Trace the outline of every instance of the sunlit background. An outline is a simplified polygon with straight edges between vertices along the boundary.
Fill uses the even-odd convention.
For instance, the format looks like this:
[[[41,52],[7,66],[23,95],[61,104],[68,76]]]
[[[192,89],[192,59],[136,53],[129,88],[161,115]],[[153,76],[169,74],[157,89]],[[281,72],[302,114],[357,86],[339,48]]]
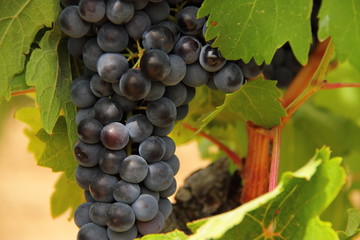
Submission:
[[[68,220],[69,212],[56,219],[52,218],[50,212],[50,197],[53,191],[54,184],[60,175],[60,173],[53,173],[50,169],[37,166],[33,155],[27,151],[28,138],[23,134],[24,129],[26,125],[14,119],[14,114],[17,108],[31,103],[26,97],[18,97],[15,101],[5,104],[0,105],[0,196],[0,240],[68,240],[75,239],[78,229],[72,220]],[[181,185],[185,177],[190,173],[199,168],[206,166],[209,162],[201,160],[195,144],[190,144],[178,147],[177,153],[182,163],[182,166],[177,176],[178,183]]]

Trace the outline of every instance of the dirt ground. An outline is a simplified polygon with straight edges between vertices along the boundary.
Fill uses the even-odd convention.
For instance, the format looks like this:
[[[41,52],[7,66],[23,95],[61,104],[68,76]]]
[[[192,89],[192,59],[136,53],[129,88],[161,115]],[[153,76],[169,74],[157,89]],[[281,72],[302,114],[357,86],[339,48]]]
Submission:
[[[36,166],[33,155],[27,152],[27,148],[28,140],[23,133],[25,125],[15,120],[10,116],[5,122],[3,131],[0,140],[0,240],[66,240],[75,239],[78,229],[72,221],[67,221],[68,213],[56,219],[52,219],[50,212],[50,197],[53,190],[53,186],[60,174],[52,173],[50,169]],[[200,160],[200,156],[196,148],[196,144],[192,143],[177,148],[177,153],[182,164],[181,169],[177,176],[178,183],[181,185],[185,177],[193,171],[202,167],[206,166],[208,162]]]

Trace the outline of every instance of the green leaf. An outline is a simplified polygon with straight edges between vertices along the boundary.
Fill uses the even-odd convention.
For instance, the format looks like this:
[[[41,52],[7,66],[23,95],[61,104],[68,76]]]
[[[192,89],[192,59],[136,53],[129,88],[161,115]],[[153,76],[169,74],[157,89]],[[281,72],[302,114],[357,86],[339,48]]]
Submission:
[[[20,108],[16,113],[15,117],[20,121],[26,123],[29,127],[24,129],[24,131],[25,135],[29,138],[28,151],[32,152],[34,154],[35,158],[35,159],[39,159],[44,151],[45,147],[45,143],[40,140],[37,135],[37,134],[42,127],[41,125],[40,116],[40,112],[39,108]]]
[[[37,135],[42,142],[46,143],[45,149],[38,161],[38,165],[51,168],[53,172],[65,172],[68,179],[73,179],[75,174],[75,169],[77,164],[74,158],[73,152],[69,142],[66,124],[65,118],[61,116],[58,120],[55,126],[53,133],[50,135],[43,129],[40,130]]]
[[[210,123],[212,120],[225,110],[233,112],[233,118],[236,112],[244,121],[251,121],[256,124],[265,128],[270,128],[281,124],[281,117],[286,116],[286,111],[278,100],[280,96],[280,92],[276,85],[276,81],[264,80],[258,77],[258,79],[248,82],[241,87],[237,92],[231,94],[227,94],[223,105],[219,106],[216,110],[203,120],[203,127]]]
[[[235,0],[229,1],[209,0],[205,0],[200,9],[198,15],[202,17],[209,15],[207,24],[208,28],[206,35],[207,40],[216,38],[213,46],[219,48],[223,56],[228,59],[234,60],[242,58],[246,63],[253,57],[259,65],[265,60],[269,64],[276,50],[288,41],[300,63],[305,64],[308,59],[308,54],[312,40],[311,36],[310,17],[312,6],[312,0],[275,0],[271,1],[265,0]]]
[[[153,234],[147,235],[141,238],[141,240],[185,240],[187,239],[187,235],[184,233],[178,230],[176,230],[174,231],[169,233],[163,234]]]
[[[43,126],[47,133],[51,133],[59,115],[61,104],[61,98],[59,89],[60,83],[58,82],[59,74],[59,67],[57,49],[61,39],[61,31],[56,27],[54,30],[46,32],[39,44],[40,48],[34,50],[27,65],[26,76],[26,81],[29,86],[35,86],[37,91],[36,99],[41,109],[41,118]]]
[[[1,0],[0,3],[0,65],[0,99],[4,97],[6,99],[10,99],[11,82],[15,75],[19,74],[23,71],[25,62],[25,54],[28,54],[30,50],[30,46],[39,30],[44,26],[51,27],[52,23],[56,21],[60,5],[57,0],[49,0],[45,1],[41,0],[18,0],[14,1],[10,0]]]
[[[195,222],[197,230],[195,234],[189,237],[189,240],[206,239],[222,239],[227,240],[234,239],[239,240],[244,239],[248,240],[255,239],[322,239],[326,240],[337,239],[335,231],[331,229],[329,223],[321,222],[318,217],[329,205],[334,199],[344,184],[346,175],[344,169],[340,166],[341,162],[341,158],[334,158],[330,159],[330,150],[324,147],[316,153],[307,165],[294,173],[288,172],[284,173],[278,186],[275,190],[241,206],[232,211]],[[309,236],[319,236],[324,238],[309,238]]]
[[[345,231],[345,234],[350,237],[351,236],[352,236],[359,232],[360,220],[360,211],[356,209],[349,209],[347,210],[348,216],[348,224]]]
[[[360,14],[359,16],[360,8],[360,2],[353,0],[323,0],[322,3],[319,14],[320,19],[319,26],[319,33],[318,31],[319,38],[323,40],[330,36],[331,36],[335,47],[335,51],[338,59],[343,62],[347,60],[359,70],[360,70],[360,50],[358,46],[360,41]]]
[[[62,174],[55,185],[55,190],[51,197],[51,214],[53,218],[55,218],[63,214],[69,209],[71,209],[69,219],[72,218],[77,207],[78,206],[85,201],[83,194],[83,190],[77,186],[75,181],[68,180],[65,174]]]

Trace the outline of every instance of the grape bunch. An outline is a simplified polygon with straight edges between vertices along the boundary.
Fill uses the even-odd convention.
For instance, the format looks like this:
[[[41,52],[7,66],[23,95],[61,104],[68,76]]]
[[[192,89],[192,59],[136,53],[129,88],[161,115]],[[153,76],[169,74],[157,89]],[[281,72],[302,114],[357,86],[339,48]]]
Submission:
[[[168,135],[174,127],[175,122],[185,118],[189,109],[188,103],[195,97],[195,88],[205,84],[228,93],[238,90],[245,80],[238,62],[226,61],[218,50],[204,40],[203,33],[206,29],[205,18],[197,19],[196,15],[202,0],[81,0],[60,0],[63,8],[59,16],[58,22],[61,29],[68,37],[68,50],[74,59],[83,63],[84,67],[83,74],[74,79],[70,91],[71,99],[78,109],[76,117],[78,140],[74,147],[74,154],[78,164],[76,171],[76,181],[84,191],[86,201],[76,209],[74,219],[79,229],[77,240],[130,240],[147,234],[160,232],[172,210],[172,205],[168,198],[175,193],[177,185],[174,175],[179,171],[179,160],[175,153],[175,143]]]

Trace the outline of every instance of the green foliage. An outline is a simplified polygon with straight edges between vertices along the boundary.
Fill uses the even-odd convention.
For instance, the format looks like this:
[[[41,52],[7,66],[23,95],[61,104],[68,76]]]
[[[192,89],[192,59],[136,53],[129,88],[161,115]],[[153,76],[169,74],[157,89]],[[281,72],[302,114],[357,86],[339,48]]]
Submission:
[[[248,82],[244,85],[236,92],[231,94],[227,94],[223,105],[220,106],[206,118],[203,121],[203,127],[210,123],[214,118],[225,110],[231,112],[233,118],[235,113],[237,117],[238,117],[245,121],[251,121],[260,126],[266,128],[270,128],[281,124],[281,117],[286,115],[285,109],[282,106],[278,99],[280,96],[280,92],[276,87],[276,81],[264,80],[258,77],[258,79]]]
[[[153,234],[147,235],[141,238],[141,240],[186,240],[187,238],[187,236],[182,232],[178,230],[175,230],[175,231],[165,234]]]
[[[40,140],[46,144],[44,151],[41,156],[38,160],[38,165],[51,168],[53,172],[64,172],[68,179],[74,179],[75,174],[75,170],[77,163],[74,158],[73,152],[68,139],[68,134],[66,126],[66,122],[64,117],[60,117],[57,122],[53,132],[50,136],[43,128],[36,134]]]
[[[61,45],[61,32],[59,28],[54,28],[53,30],[45,33],[39,44],[40,48],[34,50],[27,65],[26,76],[26,81],[29,86],[35,86],[37,91],[37,102],[41,110],[41,116],[42,124],[46,132],[51,133],[59,116],[60,109],[64,108],[66,115],[71,114],[71,122],[68,120],[68,126],[74,125],[75,111],[76,110],[74,106],[69,104],[70,102],[70,96],[69,92],[71,81],[70,60],[65,47]],[[69,133],[73,134],[74,130],[73,128]]]
[[[28,54],[30,50],[30,46],[39,30],[44,26],[51,27],[52,23],[56,20],[60,6],[57,0],[51,0],[47,1],[39,0],[19,0],[15,1],[9,0],[0,0],[0,30],[1,34],[0,41],[0,77],[0,98],[10,99],[10,90],[19,84],[17,83],[13,85],[13,80],[14,76],[23,72],[26,58],[24,54]]]
[[[319,15],[320,16],[319,31],[318,35],[320,39],[325,39],[330,36],[331,36],[335,46],[336,55],[339,60],[343,62],[347,59],[352,64],[360,71],[360,50],[358,46],[360,41],[360,18],[359,14],[360,10],[360,2],[352,0],[323,0]]]
[[[51,214],[54,218],[59,216],[65,213],[69,208],[70,210],[69,220],[73,217],[74,212],[79,205],[84,202],[83,191],[78,187],[76,182],[72,180],[72,181],[67,178],[65,174],[62,174],[55,185],[55,190],[51,197]]]
[[[209,15],[208,25],[208,29],[206,33],[206,39],[216,39],[212,46],[218,47],[225,58],[234,60],[242,58],[247,63],[253,56],[257,63],[261,63],[265,60],[269,64],[276,50],[288,41],[300,63],[305,64],[307,61],[311,40],[310,16],[312,5],[312,0],[276,0],[272,1],[264,0],[237,0],[229,1],[205,0],[198,14],[201,17]]]
[[[188,238],[189,240],[202,239],[263,239],[272,237],[286,239],[314,239],[310,236],[324,236],[324,238],[315,237],[315,239],[338,239],[335,231],[330,228],[328,223],[321,222],[318,217],[334,199],[345,182],[345,170],[340,166],[341,162],[341,158],[334,158],[330,159],[330,150],[327,148],[322,148],[315,155],[307,165],[294,173],[288,172],[284,173],[281,181],[275,190],[239,207],[232,211],[213,217],[196,222],[196,233]]]

